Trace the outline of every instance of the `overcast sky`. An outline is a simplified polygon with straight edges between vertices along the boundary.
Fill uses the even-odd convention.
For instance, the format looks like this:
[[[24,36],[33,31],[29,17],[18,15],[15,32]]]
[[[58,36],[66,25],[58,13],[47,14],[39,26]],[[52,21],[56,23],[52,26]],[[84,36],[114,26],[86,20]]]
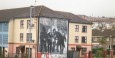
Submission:
[[[115,0],[40,0],[36,0],[37,1],[36,4],[37,5],[45,5],[45,6],[54,10],[62,11],[71,12],[75,14],[78,14],[90,16],[97,16],[95,17],[101,16],[99,17],[103,16],[110,17],[115,17]],[[0,0],[0,9],[7,9],[16,8],[25,7],[29,7],[31,5],[35,5],[35,0],[5,0]]]

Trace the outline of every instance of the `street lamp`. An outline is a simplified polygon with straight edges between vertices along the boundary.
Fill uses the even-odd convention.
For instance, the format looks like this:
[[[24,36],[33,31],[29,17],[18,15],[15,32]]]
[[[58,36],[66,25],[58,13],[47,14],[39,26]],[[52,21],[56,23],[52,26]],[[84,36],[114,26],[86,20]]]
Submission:
[[[28,50],[29,54],[28,52],[28,58],[30,58],[30,45],[32,37],[31,31],[32,27],[32,8],[34,8],[34,6],[30,6],[30,16],[29,29],[29,52]]]

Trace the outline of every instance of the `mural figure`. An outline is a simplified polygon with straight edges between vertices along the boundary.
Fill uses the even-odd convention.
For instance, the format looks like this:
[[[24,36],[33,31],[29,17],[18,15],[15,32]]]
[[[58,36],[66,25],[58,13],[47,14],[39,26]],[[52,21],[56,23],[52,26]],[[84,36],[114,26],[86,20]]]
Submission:
[[[47,41],[47,33],[44,26],[43,28],[42,26],[42,29],[40,33],[40,48],[41,46],[40,52],[43,52],[41,53],[47,52],[47,48],[46,45],[47,47],[46,41],[47,43],[46,39]]]

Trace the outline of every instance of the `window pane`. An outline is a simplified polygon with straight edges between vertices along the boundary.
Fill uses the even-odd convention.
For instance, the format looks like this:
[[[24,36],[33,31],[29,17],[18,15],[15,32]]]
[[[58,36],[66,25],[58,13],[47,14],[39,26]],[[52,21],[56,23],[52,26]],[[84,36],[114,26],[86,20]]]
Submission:
[[[2,23],[0,23],[0,32],[2,32]]]
[[[79,30],[79,25],[75,25],[75,29],[77,33]]]
[[[82,28],[82,32],[87,32],[87,26],[83,26]]]
[[[27,41],[29,41],[29,38],[31,42],[32,38],[32,33],[27,33]]]
[[[97,39],[99,39],[94,37],[92,39],[93,42],[98,41]]]
[[[8,31],[8,23],[3,23],[3,31],[6,32]]]
[[[20,23],[20,28],[24,28],[24,20],[21,20]]]
[[[20,41],[23,41],[23,33],[20,33]]]
[[[82,37],[82,43],[86,43],[87,40],[86,37]]]
[[[77,36],[75,36],[75,43],[79,43],[78,42],[79,37]]]

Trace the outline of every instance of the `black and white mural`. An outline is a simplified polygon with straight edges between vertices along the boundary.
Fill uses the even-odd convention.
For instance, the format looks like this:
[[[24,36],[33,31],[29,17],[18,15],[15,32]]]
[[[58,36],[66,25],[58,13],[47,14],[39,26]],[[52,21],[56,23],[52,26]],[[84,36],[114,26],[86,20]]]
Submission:
[[[61,58],[67,58],[67,49],[68,35],[68,20],[64,19],[60,19],[48,18],[40,18],[39,21],[39,39],[38,52],[40,52],[44,55],[47,51],[48,53],[50,58],[56,58],[61,57],[59,58],[63,57]]]

